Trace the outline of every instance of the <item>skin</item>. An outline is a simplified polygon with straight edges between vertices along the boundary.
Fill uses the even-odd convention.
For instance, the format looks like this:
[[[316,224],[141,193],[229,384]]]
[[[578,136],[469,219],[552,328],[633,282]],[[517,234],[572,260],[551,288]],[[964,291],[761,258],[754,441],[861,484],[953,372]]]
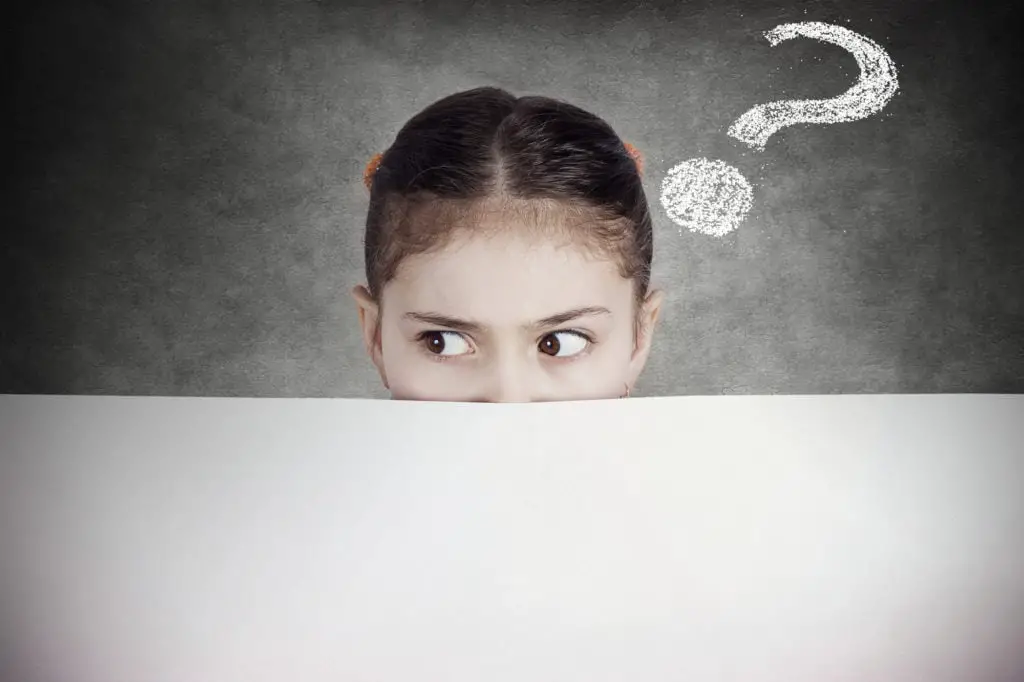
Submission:
[[[364,285],[353,289],[367,352],[394,399],[475,402],[530,402],[620,398],[636,382],[647,360],[664,293],[652,290],[642,306],[640,332],[633,344],[633,282],[620,276],[614,262],[594,258],[585,250],[570,244],[523,239],[513,231],[494,237],[459,236],[445,250],[410,257],[401,264],[397,276],[383,288],[380,308]],[[570,319],[542,321],[553,316],[586,309]],[[379,317],[380,334],[375,333]]]

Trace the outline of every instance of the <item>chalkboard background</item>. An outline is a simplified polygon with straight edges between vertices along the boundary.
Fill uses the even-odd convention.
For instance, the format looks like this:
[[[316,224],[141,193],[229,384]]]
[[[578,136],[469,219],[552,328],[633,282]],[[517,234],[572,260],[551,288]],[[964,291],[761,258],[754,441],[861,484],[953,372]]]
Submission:
[[[667,308],[638,394],[1024,392],[1024,233],[1021,222],[1020,94],[1014,83],[1012,3],[863,2],[575,2],[568,0],[524,2],[80,2],[37,4],[8,25],[14,55],[7,108],[14,114],[2,261],[0,393],[326,397],[386,397],[361,345],[349,289],[363,280],[361,240],[368,198],[360,176],[369,157],[387,146],[405,119],[441,96],[482,84],[563,98],[601,115],[647,156],[645,182],[655,218],[655,284],[667,290]],[[883,45],[899,70],[900,90],[881,113],[858,122],[787,127],[758,153],[726,135],[729,125],[754,105],[780,99],[833,97],[851,87],[859,72],[853,57],[841,48],[801,37],[771,47],[762,33],[784,22],[819,21],[845,26]],[[671,166],[696,156],[724,160],[755,184],[754,207],[738,229],[720,239],[684,230],[670,221],[659,201],[659,185]]]

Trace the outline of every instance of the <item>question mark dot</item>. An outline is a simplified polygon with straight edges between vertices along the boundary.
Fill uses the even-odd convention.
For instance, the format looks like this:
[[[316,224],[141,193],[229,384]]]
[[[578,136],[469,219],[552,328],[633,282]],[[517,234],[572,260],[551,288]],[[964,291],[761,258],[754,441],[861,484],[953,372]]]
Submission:
[[[671,169],[662,184],[660,200],[672,221],[681,227],[707,235],[721,237],[736,229],[747,215],[753,203],[753,191],[750,184],[737,169],[723,162],[701,158],[684,161]]]

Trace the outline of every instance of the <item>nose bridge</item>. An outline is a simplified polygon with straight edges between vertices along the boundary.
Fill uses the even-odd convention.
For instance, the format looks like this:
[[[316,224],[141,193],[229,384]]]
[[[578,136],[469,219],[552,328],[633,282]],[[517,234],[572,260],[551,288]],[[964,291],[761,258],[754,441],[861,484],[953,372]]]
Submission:
[[[489,373],[486,400],[490,402],[529,402],[531,398],[531,373],[532,369],[529,362],[520,355],[513,352],[506,351],[496,355],[489,369]]]

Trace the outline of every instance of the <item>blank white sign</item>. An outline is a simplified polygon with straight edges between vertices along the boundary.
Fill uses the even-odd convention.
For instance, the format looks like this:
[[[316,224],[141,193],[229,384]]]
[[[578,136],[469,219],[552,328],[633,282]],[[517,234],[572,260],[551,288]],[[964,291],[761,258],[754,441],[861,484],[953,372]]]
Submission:
[[[1024,679],[1024,396],[892,396],[667,398],[513,405],[302,399],[0,396],[0,629],[5,679],[33,682],[529,681],[858,682],[1018,682]]]

